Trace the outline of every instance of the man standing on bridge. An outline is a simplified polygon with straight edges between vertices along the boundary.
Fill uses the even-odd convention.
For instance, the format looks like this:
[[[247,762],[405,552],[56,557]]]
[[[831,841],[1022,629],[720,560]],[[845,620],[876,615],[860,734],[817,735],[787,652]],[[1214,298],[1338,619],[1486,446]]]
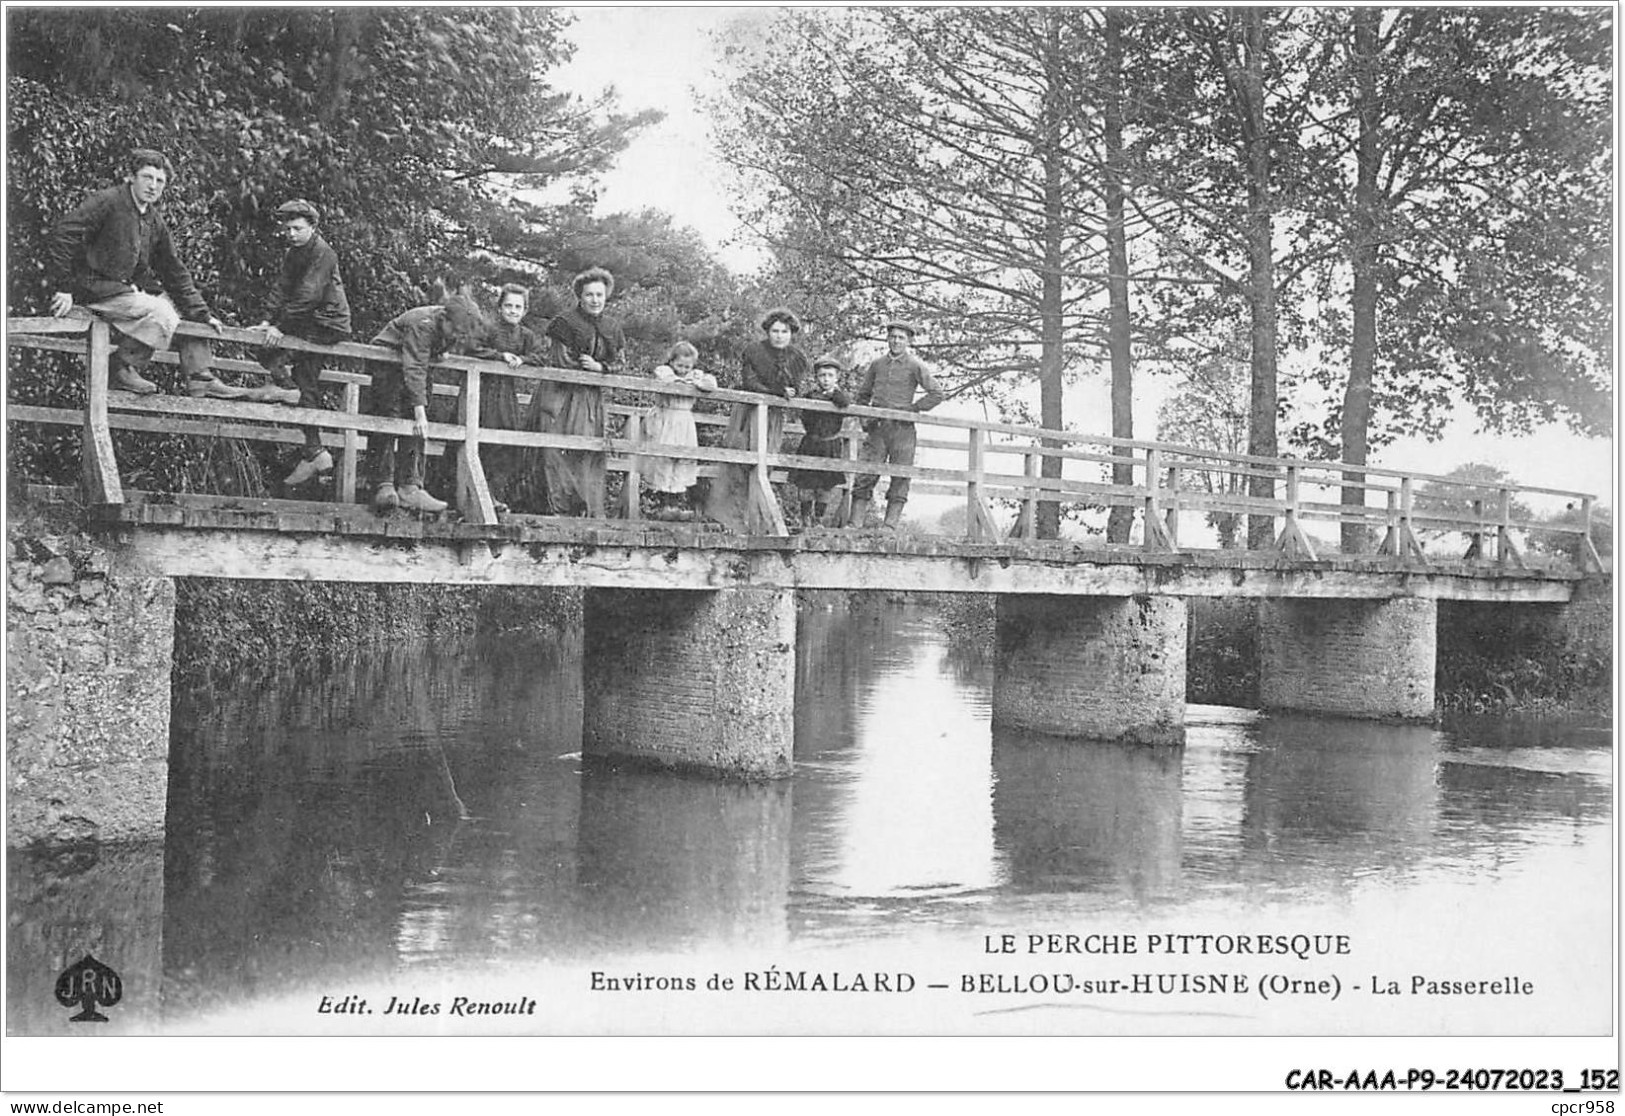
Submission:
[[[174,249],[170,231],[158,203],[174,171],[171,162],[161,153],[148,148],[132,151],[125,183],[91,194],[55,226],[46,244],[46,272],[58,285],[49,305],[53,317],[66,317],[77,301],[114,326],[119,340],[110,361],[110,387],[140,394],[156,393],[159,386],[141,376],[156,349],[167,348],[182,317],[220,329],[223,323],[213,314]],[[180,361],[191,395],[239,399],[246,390],[226,385],[209,370],[210,348],[208,341],[191,337],[180,345]]]
[[[944,399],[931,368],[909,350],[920,327],[908,321],[890,320],[886,327],[888,353],[870,363],[856,398],[857,404],[901,410],[929,411]],[[899,419],[867,419],[863,424],[867,436],[858,460],[872,464],[889,463],[910,466],[915,460],[916,432],[914,423]],[[856,476],[848,526],[862,527],[879,475],[865,472]],[[907,500],[912,478],[893,475],[889,483],[883,527],[895,530]],[[925,392],[916,402],[916,390]]]

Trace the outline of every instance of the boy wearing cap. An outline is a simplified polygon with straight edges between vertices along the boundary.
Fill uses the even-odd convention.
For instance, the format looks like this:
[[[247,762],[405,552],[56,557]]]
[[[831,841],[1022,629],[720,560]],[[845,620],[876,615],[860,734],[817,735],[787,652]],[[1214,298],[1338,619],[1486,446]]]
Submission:
[[[369,435],[369,463],[375,484],[373,507],[380,512],[397,507],[432,513],[445,510],[447,503],[434,497],[423,488],[425,454],[428,431],[427,404],[431,381],[429,365],[446,354],[467,351],[486,330],[482,312],[467,295],[452,295],[444,305],[426,305],[407,311],[390,322],[372,340],[372,344],[397,348],[400,356],[400,368],[376,367],[371,391],[369,413],[386,417],[409,417],[415,425],[414,435],[404,438],[391,434]]]
[[[801,519],[803,526],[823,525],[832,490],[845,481],[845,473],[818,469],[798,468],[790,472],[789,479],[801,492]],[[843,457],[840,435],[845,415],[820,411],[801,411],[800,416],[805,433],[795,451],[802,456],[837,458]],[[830,353],[817,358],[813,365],[814,387],[802,398],[828,402],[843,408],[850,405],[852,399],[839,385],[845,370],[839,358]]]
[[[157,393],[158,386],[141,375],[157,349],[168,347],[182,317],[221,328],[174,248],[170,231],[158,203],[174,170],[164,154],[148,148],[131,152],[125,183],[91,194],[53,228],[45,248],[46,273],[57,282],[50,304],[52,316],[65,317],[77,302],[116,327],[117,345],[110,358],[110,387],[140,394]],[[211,353],[208,341],[188,337],[180,346],[180,361],[191,395],[224,398],[240,398],[245,391],[222,384],[209,368]]]
[[[909,350],[918,327],[909,321],[891,320],[886,325],[888,353],[870,363],[856,398],[858,404],[900,410],[929,411],[944,399],[931,369]],[[905,420],[871,419],[863,423],[867,434],[859,459],[867,463],[914,464],[916,443],[915,425]],[[848,525],[862,527],[879,477],[871,472],[856,475]],[[895,530],[909,495],[911,478],[892,476],[888,488],[884,528]],[[916,390],[925,392],[916,402]]]
[[[257,353],[259,361],[283,384],[290,359],[297,396],[280,400],[315,409],[324,406],[319,384],[323,356],[305,351],[294,353],[277,347],[286,335],[317,344],[332,345],[349,339],[352,331],[350,311],[335,252],[316,230],[321,216],[314,204],[297,198],[278,207],[279,234],[288,245],[278,280],[267,300],[267,315],[258,328],[265,329],[270,347]],[[283,483],[294,488],[333,470],[332,454],[322,445],[319,427],[306,426],[299,462]]]

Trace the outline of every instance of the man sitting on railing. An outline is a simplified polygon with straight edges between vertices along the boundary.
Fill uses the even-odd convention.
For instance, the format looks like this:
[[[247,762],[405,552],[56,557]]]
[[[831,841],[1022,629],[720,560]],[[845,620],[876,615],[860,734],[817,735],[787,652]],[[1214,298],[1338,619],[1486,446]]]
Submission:
[[[282,237],[288,244],[279,278],[268,299],[266,319],[257,327],[265,330],[270,347],[256,353],[257,359],[283,384],[291,354],[292,380],[296,388],[291,401],[308,408],[322,408],[323,398],[319,384],[323,356],[302,351],[295,355],[277,347],[285,335],[328,346],[349,340],[352,330],[350,312],[336,253],[315,229],[321,217],[318,208],[302,198],[283,203],[276,211]],[[307,425],[299,463],[283,482],[287,487],[294,488],[334,469],[332,454],[323,446],[319,428]]]
[[[174,171],[171,162],[157,150],[139,149],[131,153],[126,183],[93,193],[54,227],[46,245],[46,271],[58,284],[49,306],[54,317],[67,316],[77,301],[115,327],[119,341],[110,359],[109,382],[112,388],[143,394],[157,393],[158,386],[141,375],[157,349],[168,347],[182,317],[220,328],[223,323],[213,315],[176,252],[159,201]],[[241,398],[246,391],[223,384],[210,369],[211,348],[206,340],[188,337],[180,345],[180,362],[192,396]]]
[[[452,295],[444,305],[419,306],[398,316],[373,338],[371,343],[399,349],[400,368],[378,365],[372,383],[369,413],[380,417],[411,417],[416,433],[403,439],[393,434],[369,434],[369,463],[375,484],[373,507],[380,512],[398,507],[432,513],[444,511],[448,504],[423,489],[425,452],[428,433],[427,403],[431,380],[429,365],[447,354],[465,351],[485,332],[485,321],[477,305],[465,295]]]
[[[893,320],[886,323],[888,354],[870,363],[856,398],[857,404],[901,410],[928,411],[944,399],[930,367],[909,351],[918,326],[906,321]],[[916,454],[916,431],[913,423],[902,420],[870,419],[863,422],[867,435],[859,460],[870,464],[889,463],[912,465]],[[872,473],[859,473],[854,482],[848,526],[862,527],[879,476]],[[912,478],[892,476],[888,488],[884,528],[895,530],[908,497]],[[916,389],[925,393],[915,402]]]

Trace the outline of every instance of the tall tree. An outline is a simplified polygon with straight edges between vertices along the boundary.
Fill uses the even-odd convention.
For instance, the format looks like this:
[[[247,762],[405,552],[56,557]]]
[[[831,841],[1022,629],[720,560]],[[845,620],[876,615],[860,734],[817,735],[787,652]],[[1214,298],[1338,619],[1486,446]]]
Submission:
[[[1608,430],[1611,357],[1610,48],[1607,13],[1600,9],[1357,9],[1319,11],[1316,21],[1341,53],[1316,79],[1326,108],[1321,138],[1346,169],[1343,183],[1324,194],[1326,220],[1345,229],[1346,255],[1322,284],[1327,340],[1348,358],[1341,408],[1329,418],[1327,431],[1345,461],[1364,464],[1371,448],[1398,433],[1437,433],[1453,404],[1465,400],[1489,427],[1526,430],[1532,422],[1562,418],[1585,433]],[[1343,503],[1364,503],[1358,475],[1348,474]],[[1344,525],[1344,549],[1367,545],[1360,527]],[[1327,361],[1319,378],[1336,390],[1338,362]]]
[[[1124,175],[1125,76],[1124,69],[1124,12],[1117,7],[1102,9],[1099,15],[1103,48],[1098,77],[1101,118],[1103,204],[1106,213],[1104,230],[1108,267],[1108,316],[1107,343],[1111,382],[1112,437],[1133,439],[1133,378],[1129,256]],[[1128,543],[1132,524],[1133,508],[1114,505],[1108,515],[1107,542]],[[1124,486],[1133,484],[1133,466],[1114,463],[1112,483]]]
[[[1061,429],[1064,376],[1105,347],[1102,299],[1108,271],[1102,227],[1097,114],[1082,99],[1080,58],[1095,59],[1100,46],[1088,23],[1062,8],[856,9],[835,13],[791,12],[729,51],[740,73],[710,106],[721,151],[752,190],[743,215],[790,268],[824,279],[850,334],[872,331],[881,312],[909,313],[928,324],[931,354],[946,363],[951,392],[982,391],[1022,414],[1008,387],[1023,376],[1038,378],[1041,424]],[[1055,536],[1060,507],[1046,500],[1040,508],[1039,534]],[[1045,458],[1044,476],[1060,476],[1060,458]]]
[[[1142,50],[1135,89],[1142,125],[1127,162],[1132,174],[1131,200],[1137,212],[1159,231],[1165,252],[1183,263],[1195,287],[1166,286],[1160,293],[1162,305],[1199,327],[1223,318],[1226,304],[1244,306],[1250,325],[1250,403],[1248,452],[1262,457],[1278,455],[1277,422],[1281,408],[1278,368],[1282,337],[1283,292],[1293,289],[1326,247],[1303,212],[1321,171],[1301,140],[1312,105],[1304,79],[1324,49],[1303,28],[1304,17],[1296,9],[1246,8],[1168,10],[1141,14],[1134,25]],[[1261,549],[1272,544],[1272,517],[1249,516],[1248,546]],[[1274,494],[1274,479],[1262,474],[1249,479],[1249,494],[1267,498]]]

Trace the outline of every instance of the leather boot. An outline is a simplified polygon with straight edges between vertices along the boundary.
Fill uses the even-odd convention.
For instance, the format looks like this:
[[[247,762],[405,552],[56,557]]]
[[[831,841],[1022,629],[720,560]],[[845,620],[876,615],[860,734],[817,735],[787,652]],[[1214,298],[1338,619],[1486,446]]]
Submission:
[[[399,497],[395,485],[391,482],[386,482],[378,485],[373,500],[374,509],[381,512],[399,507]]]
[[[189,378],[187,385],[187,391],[190,396],[198,398],[241,399],[248,395],[248,389],[227,384],[210,374]]]
[[[109,376],[109,388],[139,394],[153,394],[159,391],[158,385],[146,379],[136,370],[120,363],[112,366]]]
[[[401,508],[420,512],[437,513],[446,511],[447,503],[432,496],[419,485],[402,485],[398,491],[398,501]]]
[[[291,488],[307,483],[318,476],[333,471],[334,463],[331,453],[324,448],[314,457],[302,459],[284,481],[284,485]]]
[[[848,527],[860,529],[864,526],[870,501],[864,498],[853,498],[847,523]]]
[[[903,510],[904,504],[900,501],[888,501],[883,523],[883,528],[887,530],[895,530],[899,523]]]
[[[270,384],[241,389],[244,401],[250,402],[273,403],[296,406],[300,403],[300,392],[296,386],[281,387],[275,384]]]

